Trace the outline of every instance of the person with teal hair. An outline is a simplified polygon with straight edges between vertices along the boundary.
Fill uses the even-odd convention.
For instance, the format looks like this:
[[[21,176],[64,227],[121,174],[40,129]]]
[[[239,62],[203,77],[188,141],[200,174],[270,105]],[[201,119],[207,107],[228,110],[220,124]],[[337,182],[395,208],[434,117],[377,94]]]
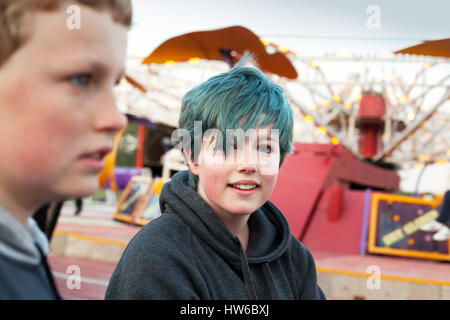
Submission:
[[[268,200],[275,186],[279,169],[287,155],[292,152],[293,128],[293,113],[281,87],[271,82],[265,75],[255,68],[245,67],[240,63],[228,72],[217,75],[189,91],[183,98],[178,130],[176,137],[189,166],[189,170],[178,172],[163,187],[160,198],[161,216],[145,226],[129,243],[111,278],[106,294],[107,299],[313,299],[326,299],[317,282],[315,263],[309,250],[297,239],[291,235],[288,222],[279,209]]]
[[[293,126],[293,113],[281,87],[269,81],[265,75],[255,68],[243,67],[239,65],[227,73],[218,75],[189,91],[184,97],[179,122],[179,127],[185,130],[191,139],[187,141],[183,141],[181,147],[191,152],[193,145],[200,145],[203,137],[202,132],[214,129],[222,138],[221,145],[225,145],[225,153],[232,139],[225,140],[231,136],[226,134],[226,130],[235,129],[250,130],[256,127],[264,127],[272,123],[272,129],[280,132],[279,139],[280,167],[287,154],[292,152]],[[191,186],[195,188],[199,177],[190,173]],[[198,154],[190,152],[192,161],[197,161]],[[201,130],[195,130],[195,123],[201,125]],[[239,139],[238,131],[234,131],[234,137]]]

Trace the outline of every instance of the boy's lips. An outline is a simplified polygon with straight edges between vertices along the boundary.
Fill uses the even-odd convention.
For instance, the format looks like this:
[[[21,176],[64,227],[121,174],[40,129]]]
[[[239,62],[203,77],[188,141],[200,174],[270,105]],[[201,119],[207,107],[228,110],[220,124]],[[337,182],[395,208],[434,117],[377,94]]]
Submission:
[[[253,194],[260,186],[256,181],[252,180],[241,180],[228,184],[228,185],[231,189],[241,195],[243,195],[247,196]]]
[[[80,156],[79,160],[86,164],[89,168],[95,171],[101,171],[104,167],[104,157],[113,150],[112,147],[107,146],[98,149],[94,151],[85,153]]]
[[[259,185],[256,181],[252,180],[241,180],[234,182],[230,183],[230,185],[254,185],[259,186]]]

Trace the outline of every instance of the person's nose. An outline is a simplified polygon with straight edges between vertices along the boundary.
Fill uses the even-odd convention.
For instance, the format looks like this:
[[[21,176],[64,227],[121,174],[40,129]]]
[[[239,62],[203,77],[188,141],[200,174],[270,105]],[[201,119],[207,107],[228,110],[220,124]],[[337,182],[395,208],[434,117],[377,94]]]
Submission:
[[[252,154],[251,150],[249,150],[248,146],[245,146],[245,147],[238,151],[237,158],[236,168],[238,172],[247,173],[253,173],[257,171],[257,160],[254,156],[256,154]]]
[[[96,117],[94,126],[96,131],[101,131],[110,133],[114,133],[118,132],[127,125],[128,120],[124,114],[119,111],[114,93],[111,91],[104,94],[100,102],[102,106],[98,106],[98,112]]]
[[[248,163],[244,163],[242,164],[238,164],[237,171],[243,173],[253,173],[257,172],[257,168],[255,164]]]

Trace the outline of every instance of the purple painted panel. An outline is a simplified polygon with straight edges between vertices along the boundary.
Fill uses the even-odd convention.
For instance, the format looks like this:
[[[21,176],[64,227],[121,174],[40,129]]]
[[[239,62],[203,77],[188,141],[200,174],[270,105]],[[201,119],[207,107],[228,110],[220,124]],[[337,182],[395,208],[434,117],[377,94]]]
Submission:
[[[405,226],[419,217],[433,209],[430,205],[416,204],[397,202],[389,202],[385,200],[379,201],[378,220],[376,246],[383,247],[387,247],[399,249],[404,249],[427,252],[436,252],[444,254],[449,254],[448,241],[433,241],[432,238],[433,232],[426,232],[418,230],[408,235],[405,231]],[[398,238],[400,239],[388,245],[383,241],[383,237],[400,228],[404,236]]]
[[[140,169],[133,167],[115,167],[114,169],[116,181],[117,186],[119,190],[124,190],[129,182],[133,176],[137,176],[141,175],[141,169]],[[108,179],[106,186],[106,188],[110,188],[110,180]]]

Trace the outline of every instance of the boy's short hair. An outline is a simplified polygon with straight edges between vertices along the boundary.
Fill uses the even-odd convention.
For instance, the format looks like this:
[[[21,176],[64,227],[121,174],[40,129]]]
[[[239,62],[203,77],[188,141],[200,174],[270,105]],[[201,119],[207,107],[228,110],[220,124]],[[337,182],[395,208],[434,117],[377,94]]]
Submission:
[[[180,146],[188,149],[194,145],[194,121],[201,121],[203,134],[207,129],[217,129],[222,132],[225,141],[226,129],[241,129],[246,130],[258,127],[263,127],[273,123],[272,129],[279,129],[280,157],[280,167],[287,154],[292,152],[293,128],[293,113],[291,107],[286,98],[281,87],[270,81],[262,72],[255,68],[243,67],[239,65],[225,73],[220,74],[193,88],[184,96],[179,121],[179,127],[188,131],[191,138],[190,145]],[[198,157],[191,151],[191,158],[195,162],[194,156]],[[263,115],[263,120],[259,122]]]
[[[70,2],[66,0],[0,0],[0,68],[4,63],[18,48],[24,44],[29,36],[24,29],[23,22],[26,15],[38,10],[50,11],[58,9],[63,2]],[[109,10],[114,22],[130,27],[132,22],[132,9],[131,0],[71,0],[97,10]]]

